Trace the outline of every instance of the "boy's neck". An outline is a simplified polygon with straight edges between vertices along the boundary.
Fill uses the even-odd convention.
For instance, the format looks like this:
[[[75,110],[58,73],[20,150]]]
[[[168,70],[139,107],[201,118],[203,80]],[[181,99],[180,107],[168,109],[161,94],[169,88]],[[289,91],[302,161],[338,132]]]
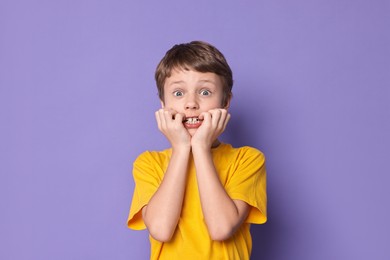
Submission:
[[[217,138],[212,145],[211,149],[212,148],[215,148],[219,146],[221,143]]]

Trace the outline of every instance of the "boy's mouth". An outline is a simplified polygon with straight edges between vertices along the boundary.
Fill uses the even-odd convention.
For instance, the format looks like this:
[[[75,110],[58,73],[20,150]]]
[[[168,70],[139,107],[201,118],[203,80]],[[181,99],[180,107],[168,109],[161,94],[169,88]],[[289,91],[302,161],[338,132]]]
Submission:
[[[196,125],[202,122],[204,120],[202,120],[197,117],[188,117],[184,119],[183,122],[184,124],[191,125]]]

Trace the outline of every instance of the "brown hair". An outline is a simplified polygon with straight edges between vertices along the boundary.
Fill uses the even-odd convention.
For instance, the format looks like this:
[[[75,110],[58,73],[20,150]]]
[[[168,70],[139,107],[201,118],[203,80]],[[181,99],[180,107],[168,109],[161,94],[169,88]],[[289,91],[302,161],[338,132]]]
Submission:
[[[232,72],[223,54],[216,48],[209,43],[198,41],[191,41],[193,42],[174,45],[165,55],[158,65],[155,74],[155,78],[158,90],[158,93],[160,100],[164,101],[164,84],[166,79],[170,77],[173,69],[181,69],[188,70],[192,69],[199,72],[210,72],[219,75],[222,81],[223,87],[223,95],[222,106],[226,107],[232,94],[231,92],[233,84]]]

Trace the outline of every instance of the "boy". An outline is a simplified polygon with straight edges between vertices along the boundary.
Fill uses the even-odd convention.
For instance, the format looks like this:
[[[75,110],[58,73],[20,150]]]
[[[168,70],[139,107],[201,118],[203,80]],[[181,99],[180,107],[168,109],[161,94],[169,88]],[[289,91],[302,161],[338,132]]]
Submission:
[[[232,72],[223,55],[213,46],[204,42],[195,41],[189,43],[176,45],[171,48],[160,62],[156,70],[155,77],[162,108],[155,113],[158,127],[171,144],[171,148],[163,151],[147,151],[140,155],[134,163],[133,174],[136,183],[128,220],[128,227],[137,230],[147,228],[150,234],[151,252],[151,259],[197,259],[249,259],[252,247],[250,231],[250,223],[264,223],[266,219],[266,177],[264,157],[260,151],[250,147],[233,148],[230,144],[221,143],[217,138],[223,133],[230,117],[228,110],[232,95],[231,91],[233,83]]]

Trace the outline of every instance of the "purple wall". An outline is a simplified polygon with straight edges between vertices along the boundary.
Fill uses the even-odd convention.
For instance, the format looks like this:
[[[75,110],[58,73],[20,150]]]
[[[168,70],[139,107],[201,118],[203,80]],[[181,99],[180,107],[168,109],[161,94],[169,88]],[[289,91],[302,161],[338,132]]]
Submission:
[[[35,260],[47,259],[66,260],[147,259],[149,252],[147,233],[128,230],[125,225],[133,189],[132,162],[142,150],[165,148],[167,143],[156,127],[153,113],[159,106],[153,76],[156,63],[174,43],[199,39],[211,42],[224,52],[234,71],[235,79],[232,119],[223,139],[236,145],[252,145],[264,151],[268,160],[269,223],[253,227],[254,245],[253,259],[283,260],[376,259],[389,259],[389,226],[390,92],[390,1],[204,1],[138,1],[45,1],[1,0],[0,7],[0,259]]]

